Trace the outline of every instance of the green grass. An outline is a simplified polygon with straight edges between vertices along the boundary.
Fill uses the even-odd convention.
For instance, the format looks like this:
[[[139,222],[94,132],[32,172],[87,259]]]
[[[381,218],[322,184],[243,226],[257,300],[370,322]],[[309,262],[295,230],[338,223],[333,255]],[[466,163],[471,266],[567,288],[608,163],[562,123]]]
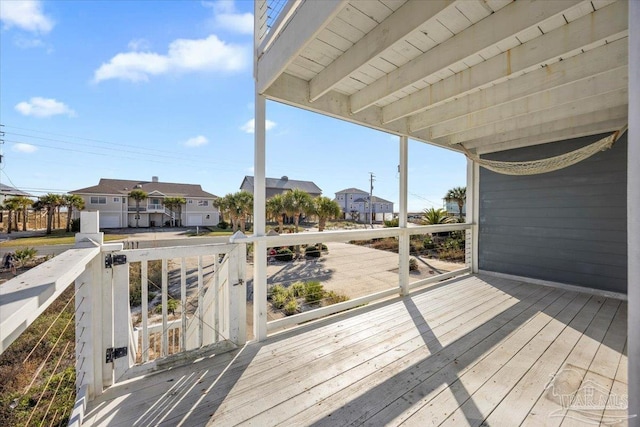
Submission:
[[[184,234],[191,237],[194,236],[223,236],[232,235],[233,233],[230,228],[226,229],[219,229],[216,227],[200,227],[198,234],[195,233],[195,230],[191,230]]]
[[[71,244],[75,244],[75,234],[73,231],[68,233],[63,230],[55,230],[49,235],[19,238],[0,243],[0,247],[27,247],[48,245]],[[126,239],[129,235],[109,234],[104,234],[104,241],[110,241]]]

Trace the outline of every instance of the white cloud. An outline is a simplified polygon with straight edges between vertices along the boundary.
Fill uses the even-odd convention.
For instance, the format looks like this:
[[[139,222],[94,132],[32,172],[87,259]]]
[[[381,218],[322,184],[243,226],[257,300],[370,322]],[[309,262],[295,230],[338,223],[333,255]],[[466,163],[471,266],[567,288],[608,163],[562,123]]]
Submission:
[[[176,72],[215,71],[232,72],[244,70],[249,65],[250,51],[250,46],[228,44],[218,39],[214,34],[204,39],[178,39],[172,42],[169,46],[167,54],[162,54],[147,52],[130,52],[117,54],[107,63],[102,64],[94,73],[94,81],[98,82],[110,79],[117,79],[128,80],[133,82],[148,81],[150,76]]]
[[[53,29],[54,21],[43,13],[42,8],[42,2],[35,0],[24,0],[22,1],[0,1],[0,18],[5,28],[15,27],[32,32],[47,33]]]
[[[214,14],[213,23],[215,27],[227,30],[232,32],[249,35],[253,35],[254,17],[252,13],[238,13],[235,7],[235,2],[232,0],[217,0],[219,1],[212,2],[202,1],[203,6],[213,9]]]
[[[251,134],[255,133],[255,119],[251,119],[239,128],[241,129],[241,130],[247,133]],[[276,126],[276,123],[272,121],[267,119],[266,121],[265,119],[265,125],[266,131],[268,131]]]
[[[18,152],[27,153],[32,153],[36,151],[37,151],[37,147],[30,144],[24,143],[14,143],[12,147],[13,150]]]
[[[28,101],[19,102],[15,107],[17,111],[26,116],[43,117],[50,117],[56,115],[66,115],[70,117],[75,117],[76,115],[75,111],[70,108],[65,104],[54,99],[38,97],[33,97]]]
[[[184,142],[184,145],[188,147],[197,147],[205,145],[209,142],[207,138],[201,135],[198,135],[198,136],[191,138]]]

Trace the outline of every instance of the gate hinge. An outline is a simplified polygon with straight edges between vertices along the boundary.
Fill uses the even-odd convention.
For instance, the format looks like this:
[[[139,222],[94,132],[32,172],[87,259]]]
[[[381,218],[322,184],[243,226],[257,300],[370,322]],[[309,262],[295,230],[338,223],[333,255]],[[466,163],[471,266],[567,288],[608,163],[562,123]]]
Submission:
[[[105,257],[105,268],[110,268],[114,265],[123,265],[127,263],[127,260],[126,255],[117,255],[107,254]]]
[[[114,361],[114,359],[115,359],[127,356],[128,352],[128,348],[126,347],[120,347],[116,348],[107,348],[106,351],[106,363],[110,363]]]
[[[236,283],[232,286],[237,286],[242,285],[244,284],[244,280],[240,279],[239,278],[238,283]]]

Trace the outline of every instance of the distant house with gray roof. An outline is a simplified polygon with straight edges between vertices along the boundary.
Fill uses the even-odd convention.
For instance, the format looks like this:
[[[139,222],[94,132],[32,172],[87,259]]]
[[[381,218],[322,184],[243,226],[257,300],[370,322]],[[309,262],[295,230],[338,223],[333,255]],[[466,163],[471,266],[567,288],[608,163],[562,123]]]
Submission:
[[[140,203],[138,223],[140,227],[149,227],[179,224],[186,226],[213,226],[219,223],[219,210],[213,205],[217,196],[203,190],[199,184],[189,184],[160,182],[158,178],[153,176],[151,181],[112,179],[101,178],[98,185],[69,192],[81,196],[85,202],[85,210],[100,212],[100,228],[120,228],[136,226],[136,201],[127,195],[133,190],[139,189],[147,193],[148,198]],[[164,200],[168,197],[183,197],[186,202],[181,209],[171,210],[164,206]]]
[[[370,194],[366,191],[355,188],[348,188],[335,193],[335,200],[341,207],[343,214],[343,218],[350,219],[360,222],[368,223],[370,212],[373,214],[373,221],[379,222],[392,219],[394,210],[393,202],[374,196],[370,199],[374,202],[372,207],[369,206]]]
[[[314,183],[310,181],[294,180],[289,179],[286,175],[280,178],[266,178],[266,198],[268,199],[274,195],[283,193],[290,190],[297,189],[307,192],[313,197],[321,196],[322,190]],[[240,189],[249,192],[253,194],[254,188],[254,176],[245,176],[241,184]]]
[[[0,184],[0,203],[4,203],[7,198],[14,197],[24,196],[25,197],[33,198],[36,197],[26,192],[10,186],[2,184]]]

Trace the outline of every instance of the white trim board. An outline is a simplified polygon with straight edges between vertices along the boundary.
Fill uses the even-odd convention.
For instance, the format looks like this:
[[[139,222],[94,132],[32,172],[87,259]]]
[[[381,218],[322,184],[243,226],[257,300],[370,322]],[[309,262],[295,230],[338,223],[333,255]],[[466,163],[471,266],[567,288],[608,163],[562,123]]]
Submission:
[[[627,295],[622,293],[597,289],[581,286],[533,278],[503,273],[484,270],[479,270],[477,273],[491,276],[513,280],[521,281],[527,283],[561,289],[569,291],[581,292],[604,297],[618,299],[623,301],[627,301]]]

